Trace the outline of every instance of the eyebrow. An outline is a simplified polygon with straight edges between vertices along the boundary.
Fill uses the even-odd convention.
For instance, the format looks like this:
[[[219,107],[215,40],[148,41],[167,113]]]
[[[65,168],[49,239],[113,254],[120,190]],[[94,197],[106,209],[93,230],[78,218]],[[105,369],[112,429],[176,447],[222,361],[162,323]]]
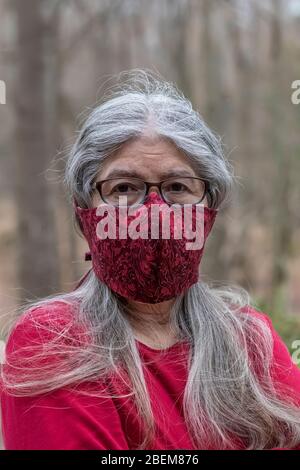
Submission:
[[[114,170],[113,170],[107,175],[105,179],[123,177],[136,177],[142,179],[144,179],[143,175],[137,171],[135,170],[116,169]],[[160,177],[163,179],[171,177],[182,176],[194,177],[198,175],[196,175],[190,171],[188,170],[178,168],[178,169],[175,168],[170,170],[160,173]]]

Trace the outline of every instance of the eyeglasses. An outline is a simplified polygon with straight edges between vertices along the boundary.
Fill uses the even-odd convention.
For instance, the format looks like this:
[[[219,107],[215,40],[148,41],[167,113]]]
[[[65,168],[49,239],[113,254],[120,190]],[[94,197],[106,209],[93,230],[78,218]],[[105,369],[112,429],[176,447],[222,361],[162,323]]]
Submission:
[[[129,206],[142,204],[148,194],[150,187],[154,186],[158,188],[161,196],[164,201],[169,204],[191,204],[200,203],[204,198],[209,189],[209,184],[207,180],[197,177],[172,177],[159,182],[148,182],[136,177],[125,177],[121,178],[112,178],[96,182],[92,185],[92,189],[97,189],[102,200],[108,204],[113,205],[122,205],[122,198],[119,202],[119,196],[126,196],[125,200],[125,204]]]

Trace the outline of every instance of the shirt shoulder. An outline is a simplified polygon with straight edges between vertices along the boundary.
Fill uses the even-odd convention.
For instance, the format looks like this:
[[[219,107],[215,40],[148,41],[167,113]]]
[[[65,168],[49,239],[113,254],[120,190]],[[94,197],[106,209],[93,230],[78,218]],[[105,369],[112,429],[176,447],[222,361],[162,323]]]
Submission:
[[[79,324],[76,320],[76,316],[74,313],[75,305],[61,301],[56,300],[35,306],[24,311],[21,315],[15,322],[8,336],[5,349],[6,355],[16,352],[20,347],[24,347],[30,345],[34,346],[44,342],[53,340],[58,334],[62,335],[68,331],[74,333],[77,329],[80,333]]]
[[[15,323],[9,335],[6,346],[5,361],[2,368],[2,375],[5,385],[1,390],[1,409],[4,444],[6,449],[22,450],[37,449],[128,449],[127,441],[122,429],[119,415],[109,389],[105,380],[85,381],[40,393],[31,393],[28,385],[24,392],[24,379],[30,384],[29,376],[37,379],[51,377],[60,373],[65,365],[72,368],[74,357],[74,347],[88,340],[86,330],[78,320],[74,310],[74,305],[58,301],[43,304],[26,310]]]
[[[67,364],[72,357],[74,349],[88,340],[87,332],[82,323],[77,320],[78,316],[74,313],[75,305],[61,301],[49,301],[24,311],[21,315],[15,322],[8,336],[5,347],[4,354],[4,361],[1,368],[1,389],[12,384],[22,383],[26,377],[28,378],[31,373],[37,374],[40,369],[49,373],[61,364]]]
[[[293,359],[285,342],[275,328],[271,319],[270,316],[263,312],[252,306],[249,305],[242,308],[241,312],[261,320],[267,326],[272,337],[272,346],[273,352],[271,368],[271,374],[277,389],[281,396],[287,397],[290,396],[295,403],[300,406],[300,369],[298,364]]]

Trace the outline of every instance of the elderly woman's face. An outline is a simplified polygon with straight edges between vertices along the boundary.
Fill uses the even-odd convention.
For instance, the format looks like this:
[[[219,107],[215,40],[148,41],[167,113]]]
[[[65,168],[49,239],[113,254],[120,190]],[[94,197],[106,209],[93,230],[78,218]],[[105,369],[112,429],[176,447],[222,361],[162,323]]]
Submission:
[[[187,157],[168,141],[161,139],[150,137],[143,137],[129,142],[125,144],[112,156],[107,159],[99,172],[95,181],[100,181],[109,178],[123,176],[128,173],[126,176],[131,176],[138,177],[145,181],[158,182],[169,177],[180,176],[188,176],[195,177],[199,176],[195,172]],[[93,206],[95,207],[102,203],[99,193],[95,191],[93,197]],[[153,185],[149,190],[159,193],[159,189]],[[207,205],[206,196],[200,203]]]

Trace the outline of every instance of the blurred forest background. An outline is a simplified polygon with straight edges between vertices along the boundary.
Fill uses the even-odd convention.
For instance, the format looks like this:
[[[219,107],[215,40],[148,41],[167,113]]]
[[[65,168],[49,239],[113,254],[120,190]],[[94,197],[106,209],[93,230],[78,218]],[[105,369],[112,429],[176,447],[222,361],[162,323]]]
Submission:
[[[91,264],[84,261],[85,242],[75,233],[73,222],[72,207],[64,191],[61,176],[65,158],[83,118],[112,83],[111,76],[132,68],[150,68],[175,83],[188,96],[210,126],[222,136],[226,154],[234,166],[239,183],[232,202],[219,217],[207,246],[202,269],[204,279],[240,284],[249,291],[255,304],[272,317],[276,328],[292,351],[292,341],[300,338],[300,106],[292,103],[292,82],[300,78],[300,0],[0,0],[0,79],[6,82],[6,104],[1,104],[0,151],[0,312],[3,324],[21,302],[61,291],[69,291]]]

